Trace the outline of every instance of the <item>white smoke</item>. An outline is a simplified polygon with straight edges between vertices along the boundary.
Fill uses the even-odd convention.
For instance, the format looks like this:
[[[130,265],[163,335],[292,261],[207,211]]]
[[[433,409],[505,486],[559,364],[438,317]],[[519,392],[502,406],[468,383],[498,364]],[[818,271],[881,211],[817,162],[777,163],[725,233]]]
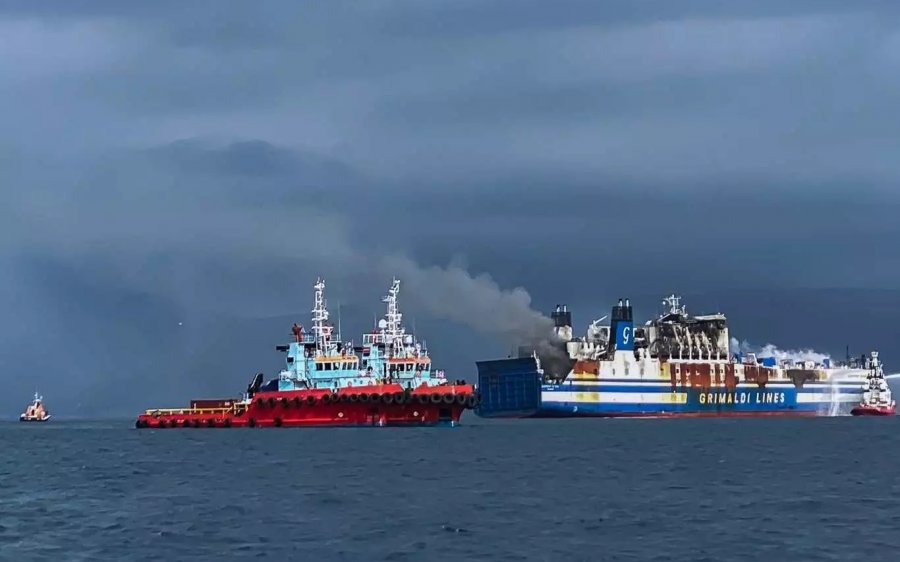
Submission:
[[[530,341],[548,338],[552,335],[553,321],[531,307],[531,298],[527,291],[520,287],[505,291],[487,274],[473,276],[460,266],[452,265],[445,267],[422,267],[406,257],[389,257],[384,260],[383,267],[401,280],[401,294],[405,292],[433,316],[462,323],[478,331],[509,336],[521,341]]]
[[[783,350],[772,344],[767,344],[761,347],[754,346],[745,340],[741,341],[733,337],[730,340],[730,349],[732,353],[737,353],[744,355],[751,353],[755,354],[757,358],[770,357],[774,357],[779,364],[785,361],[792,363],[807,361],[813,361],[821,365],[826,360],[832,360],[829,354],[821,353],[811,349]]]
[[[504,290],[487,274],[472,276],[464,267],[452,264],[446,267],[424,267],[405,257],[388,257],[383,262],[383,267],[401,280],[401,294],[406,287],[407,294],[435,317],[460,322],[480,332],[501,336],[511,344],[527,346],[535,350],[540,358],[545,373],[558,377],[565,376],[571,367],[570,360],[553,330],[554,324],[551,318],[533,309],[530,296],[526,290],[520,287]]]

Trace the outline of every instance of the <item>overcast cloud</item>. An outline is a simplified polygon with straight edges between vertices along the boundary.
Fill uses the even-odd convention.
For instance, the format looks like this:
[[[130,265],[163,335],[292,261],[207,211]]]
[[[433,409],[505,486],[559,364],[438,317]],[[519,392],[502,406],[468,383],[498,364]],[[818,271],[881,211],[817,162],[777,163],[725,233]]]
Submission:
[[[0,411],[17,411],[37,385],[59,411],[83,415],[128,414],[151,400],[183,402],[195,392],[232,394],[256,371],[275,372],[281,359],[272,350],[292,317],[307,318],[315,275],[327,276],[332,301],[341,303],[348,337],[368,327],[394,272],[404,278],[408,310],[442,364],[471,379],[475,360],[505,353],[520,320],[562,301],[575,307],[578,333],[621,295],[631,295],[645,316],[654,312],[658,296],[673,290],[691,294],[697,307],[725,307],[742,340],[842,352],[844,346],[888,345],[900,336],[891,316],[900,308],[898,238],[900,15],[896,2],[640,2],[297,2],[285,1],[234,5],[218,2],[0,2],[0,190],[0,302],[10,319],[0,330],[0,375],[9,381]],[[866,319],[851,311],[865,299]]]

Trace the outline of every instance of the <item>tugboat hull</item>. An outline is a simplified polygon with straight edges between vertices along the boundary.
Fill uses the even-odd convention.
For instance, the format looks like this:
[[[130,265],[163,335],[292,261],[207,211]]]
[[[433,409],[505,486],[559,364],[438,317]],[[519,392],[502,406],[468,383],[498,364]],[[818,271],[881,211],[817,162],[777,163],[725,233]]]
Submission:
[[[878,406],[861,404],[851,409],[851,415],[858,416],[889,416],[896,415],[896,405],[886,406]]]
[[[261,427],[361,427],[457,425],[464,410],[474,408],[478,403],[472,385],[449,385],[422,388],[406,393],[399,385],[378,385],[368,387],[346,388],[336,392],[316,390],[260,392],[249,401],[196,401],[189,409],[149,410],[138,416],[135,424],[136,428],[157,428],[192,427],[196,428]]]
[[[41,418],[37,417],[32,417],[21,415],[19,421],[22,422],[45,422],[49,420],[51,416],[46,416]]]

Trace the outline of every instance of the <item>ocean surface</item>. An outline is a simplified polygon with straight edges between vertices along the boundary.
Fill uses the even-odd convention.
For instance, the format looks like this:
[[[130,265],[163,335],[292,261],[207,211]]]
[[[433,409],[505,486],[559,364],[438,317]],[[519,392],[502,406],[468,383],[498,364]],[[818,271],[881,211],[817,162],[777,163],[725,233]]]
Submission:
[[[316,560],[513,560],[870,561],[900,559],[900,418],[585,420],[527,420],[485,421],[467,412],[458,428],[270,429],[190,429],[134,430],[131,420],[34,424],[0,423],[0,560]]]

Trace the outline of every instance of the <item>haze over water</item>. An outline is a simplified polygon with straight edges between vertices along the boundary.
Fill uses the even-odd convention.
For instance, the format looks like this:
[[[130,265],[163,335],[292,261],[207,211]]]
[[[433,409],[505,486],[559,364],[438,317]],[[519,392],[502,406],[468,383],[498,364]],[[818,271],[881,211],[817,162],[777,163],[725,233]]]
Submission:
[[[4,497],[0,513],[0,559],[7,560],[426,560],[720,560],[890,561],[900,554],[897,454],[899,420],[859,418],[700,420],[569,420],[486,422],[467,413],[462,427],[451,429],[132,430],[129,421],[79,422],[0,426],[0,469]]]

